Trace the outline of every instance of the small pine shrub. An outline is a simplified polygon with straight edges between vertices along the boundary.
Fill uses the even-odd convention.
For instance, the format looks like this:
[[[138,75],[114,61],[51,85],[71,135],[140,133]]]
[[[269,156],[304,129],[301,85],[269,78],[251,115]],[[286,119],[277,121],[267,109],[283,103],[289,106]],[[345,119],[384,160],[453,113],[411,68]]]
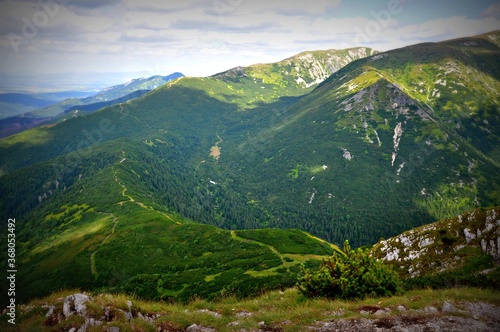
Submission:
[[[298,287],[300,292],[308,297],[325,297],[335,299],[362,299],[368,296],[389,296],[398,293],[401,289],[401,283],[397,274],[391,267],[376,259],[377,258],[370,257],[368,251],[360,249],[352,249],[347,241],[345,241],[343,253],[334,253],[332,257],[325,258],[318,269],[313,271],[302,268],[301,273],[298,279]]]

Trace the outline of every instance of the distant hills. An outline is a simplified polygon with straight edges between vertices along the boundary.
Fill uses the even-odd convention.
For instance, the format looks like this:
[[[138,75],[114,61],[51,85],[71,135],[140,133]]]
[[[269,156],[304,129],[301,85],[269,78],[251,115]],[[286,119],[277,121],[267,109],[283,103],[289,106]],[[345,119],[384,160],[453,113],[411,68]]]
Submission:
[[[38,110],[32,112],[33,115],[41,117],[54,117],[68,110],[76,107],[102,103],[108,103],[131,94],[137,91],[150,91],[159,87],[170,81],[184,76],[182,74],[177,72],[166,76],[160,76],[158,75],[147,78],[142,78],[134,79],[122,84],[106,88],[94,95],[86,98],[78,99],[70,99],[58,104]]]
[[[477,208],[500,205],[499,103],[500,73],[497,64],[499,31],[485,35],[435,43],[426,43],[380,53],[367,48],[306,52],[276,63],[239,67],[205,78],[181,77],[143,95],[81,116],[71,111],[65,121],[28,130],[0,140],[0,219],[19,218],[19,254],[27,268],[19,275],[23,297],[41,296],[55,289],[74,287],[131,292],[147,298],[185,299],[195,295],[211,298],[224,294],[250,295],[263,287],[278,288],[291,284],[301,263],[314,267],[321,255],[329,254],[347,238],[353,246],[368,245],[440,219],[450,218]]]
[[[166,76],[160,76],[158,75],[147,78],[142,78],[134,79],[126,83],[106,88],[94,95],[88,96],[87,92],[83,98],[75,97],[69,98],[62,100],[67,93],[39,94],[16,94],[12,93],[0,95],[0,103],[5,100],[5,105],[4,110],[8,110],[11,105],[24,105],[31,106],[31,108],[23,108],[15,112],[13,115],[0,120],[0,138],[8,136],[34,127],[42,123],[53,123],[64,120],[81,112],[86,113],[98,110],[98,109],[130,100],[130,99],[139,97],[152,90],[159,87],[172,80],[183,76],[183,74],[177,72]],[[75,113],[68,114],[73,111],[79,111]],[[13,112],[9,112],[5,114],[10,114]],[[33,110],[34,107],[38,108]]]
[[[49,106],[68,98],[83,98],[89,96],[90,93],[73,91],[68,91],[66,92],[44,93],[11,92],[13,93],[0,93],[0,119],[11,117],[30,112],[30,111]]]

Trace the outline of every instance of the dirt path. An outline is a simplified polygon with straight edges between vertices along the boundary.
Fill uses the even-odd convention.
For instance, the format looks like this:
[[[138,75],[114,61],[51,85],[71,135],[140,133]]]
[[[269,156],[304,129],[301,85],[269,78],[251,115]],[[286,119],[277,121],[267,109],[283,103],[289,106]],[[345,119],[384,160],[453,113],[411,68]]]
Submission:
[[[282,262],[282,264],[285,264],[285,261],[283,255],[274,247],[265,243],[254,240],[242,238],[236,235],[235,231],[231,231],[231,237],[236,240],[243,242],[247,242],[254,243],[260,246],[269,248],[269,249],[279,257]]]
[[[124,182],[120,182],[117,172],[114,168],[114,164],[111,168],[113,173],[115,181],[122,187],[121,194],[124,197],[128,199],[117,203],[117,204],[122,205],[129,202],[134,203],[145,209],[155,210],[152,207],[148,206],[141,202],[136,201],[134,198],[126,193],[128,189],[126,187]],[[110,233],[106,236],[96,250],[91,254],[90,259],[91,271],[94,276],[96,273],[95,256],[100,249],[108,240],[114,233],[117,225],[118,225],[118,218],[114,214],[110,213],[104,213],[104,214],[113,216],[113,222],[114,224],[112,228]],[[181,223],[175,221],[168,215],[162,212],[154,210],[160,214],[161,214],[170,220],[178,224]],[[123,160],[118,163],[123,163],[125,157]]]
[[[154,129],[146,122],[145,122],[137,117],[130,114],[130,112],[125,110],[123,106],[123,103],[119,103],[120,111],[119,113],[123,115],[120,118],[120,120],[124,119],[124,118],[129,116],[136,120],[137,121],[144,124],[145,125],[150,129]]]
[[[94,276],[96,274],[95,257],[96,254],[100,249],[114,233],[117,225],[118,224],[118,220],[116,216],[113,215],[115,214],[109,213],[104,213],[110,215],[113,217],[113,222],[114,224],[111,230],[110,234],[107,235],[103,240],[97,249],[92,253],[90,257],[91,265],[91,272]]]

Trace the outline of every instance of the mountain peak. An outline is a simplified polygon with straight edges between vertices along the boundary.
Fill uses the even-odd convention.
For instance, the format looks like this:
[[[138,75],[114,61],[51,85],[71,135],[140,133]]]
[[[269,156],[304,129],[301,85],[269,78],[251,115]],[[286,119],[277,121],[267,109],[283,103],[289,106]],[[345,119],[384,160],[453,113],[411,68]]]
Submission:
[[[283,87],[291,86],[297,88],[309,89],[317,85],[325,80],[334,73],[352,61],[372,55],[378,52],[366,47],[358,47],[342,50],[335,50],[305,51],[275,63],[260,64],[256,64],[246,67],[236,67],[224,72],[216,74],[212,76],[218,78],[231,81],[238,81],[247,77],[253,79],[255,83],[269,84],[276,85]]]

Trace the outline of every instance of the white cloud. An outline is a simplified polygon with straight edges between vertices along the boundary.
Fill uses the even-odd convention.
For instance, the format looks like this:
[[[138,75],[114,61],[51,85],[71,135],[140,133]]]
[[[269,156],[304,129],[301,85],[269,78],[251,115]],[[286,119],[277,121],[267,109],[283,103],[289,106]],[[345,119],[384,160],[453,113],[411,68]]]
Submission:
[[[428,21],[418,24],[407,25],[401,24],[395,29],[390,29],[384,32],[387,37],[386,41],[380,43],[380,48],[385,50],[426,41],[439,41],[443,40],[476,35],[489,31],[495,30],[500,27],[500,21],[493,18],[471,19],[461,16],[452,17]]]
[[[166,68],[171,71],[181,71],[188,75],[203,76],[226,70],[237,65],[249,65],[253,63],[277,61],[305,50],[350,47],[364,45],[380,50],[386,50],[424,41],[436,41],[482,33],[500,28],[497,5],[485,8],[481,18],[454,16],[431,20],[424,15],[411,24],[404,22],[404,15],[392,15],[391,19],[383,22],[370,15],[371,9],[359,10],[354,2],[335,0],[282,1],[220,0],[200,0],[176,1],[152,0],[113,0],[104,5],[99,1],[72,0],[67,6],[61,6],[56,14],[44,26],[39,28],[35,36],[19,46],[19,53],[14,53],[12,45],[6,37],[10,31],[22,36],[23,17],[32,21],[33,15],[41,9],[37,6],[38,0],[22,1],[0,0],[0,31],[4,37],[0,39],[0,71],[13,72],[22,70],[40,72],[87,71],[140,71],[146,68]],[[345,16],[337,15],[341,8]]]
[[[228,6],[228,10],[237,14],[241,14],[246,15],[250,13],[256,13],[258,14],[268,12],[272,12],[280,15],[287,16],[321,15],[339,6],[343,2],[340,0],[332,0],[328,1],[320,0],[310,0],[306,1],[300,0],[288,0],[285,5],[284,2],[279,0],[258,1],[242,0],[235,0],[231,1],[227,1]],[[231,7],[231,3],[234,3],[232,10],[229,10]],[[217,4],[217,0],[213,2]]]

